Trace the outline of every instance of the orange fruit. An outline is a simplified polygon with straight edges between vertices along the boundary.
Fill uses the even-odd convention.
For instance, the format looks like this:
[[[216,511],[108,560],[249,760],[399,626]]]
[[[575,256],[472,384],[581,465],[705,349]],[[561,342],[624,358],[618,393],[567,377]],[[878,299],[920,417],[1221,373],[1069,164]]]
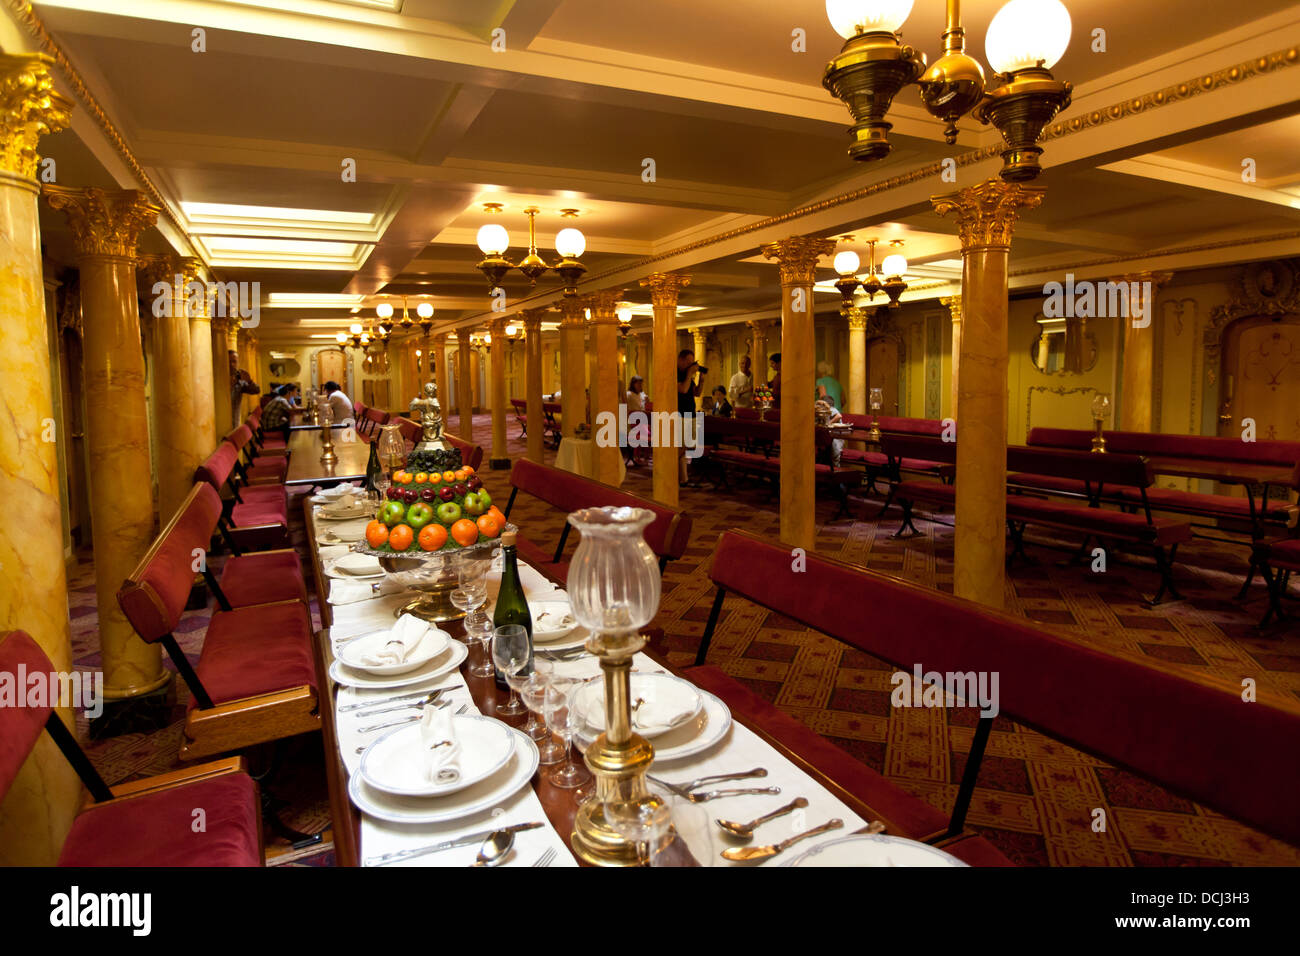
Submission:
[[[383,522],[374,520],[367,525],[365,533],[367,542],[371,547],[377,549],[387,542],[390,535],[389,530]]]
[[[402,485],[410,485],[414,479],[413,475],[407,472],[402,472],[400,477],[398,480]]]
[[[454,472],[455,479],[458,481],[465,481],[468,477],[468,473],[462,468]]]
[[[451,536],[461,547],[467,547],[476,543],[478,539],[479,529],[473,520],[462,518],[454,523],[451,527]]]
[[[501,528],[495,517],[490,514],[484,514],[478,518],[476,524],[479,532],[489,538],[496,538],[500,533]]]
[[[416,483],[421,484],[426,483],[428,479],[427,473],[421,472],[416,474],[414,479]]]
[[[504,529],[507,522],[505,516],[494,503],[485,514],[496,519],[497,522],[500,529]]]
[[[419,547],[424,551],[436,551],[440,549],[446,544],[448,537],[446,528],[437,522],[432,522],[421,529],[418,538]]]
[[[442,481],[442,477],[441,473],[435,472],[428,473],[427,481],[431,484],[438,484]]]
[[[471,475],[475,474],[475,469],[471,466],[466,465],[461,468],[467,475]]]
[[[449,470],[442,473],[442,480],[445,482],[453,482],[457,480],[456,475],[454,471]]]
[[[395,551],[404,552],[410,547],[414,539],[414,532],[410,525],[400,524],[391,529],[389,536],[389,544]]]

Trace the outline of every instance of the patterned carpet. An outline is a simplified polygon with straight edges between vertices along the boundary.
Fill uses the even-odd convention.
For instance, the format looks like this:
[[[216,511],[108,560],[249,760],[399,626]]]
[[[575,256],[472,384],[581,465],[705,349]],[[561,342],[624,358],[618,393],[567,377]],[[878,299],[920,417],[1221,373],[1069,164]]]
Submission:
[[[967,822],[1016,862],[1034,866],[1300,865],[1300,848],[1289,847],[999,716],[996,720]],[[1006,608],[1086,643],[1139,653],[1168,667],[1257,680],[1260,694],[1300,698],[1300,628],[1258,634],[1253,627],[1264,609],[1262,586],[1244,606],[1233,601],[1246,567],[1241,549],[1199,540],[1181,552],[1176,579],[1188,600],[1147,609],[1142,597],[1155,592],[1159,579],[1149,561],[1112,558],[1108,574],[1095,576],[1087,567],[1060,567],[1064,553],[1031,544],[1032,565],[1017,564],[1009,575]],[[890,666],[738,599],[727,599],[708,660],[910,792],[947,813],[952,804],[976,722],[974,709],[890,708]],[[724,497],[707,486],[682,490],[682,507],[695,519],[691,547],[666,570],[658,626],[664,630],[671,660],[688,664],[703,632],[713,591],[705,572],[718,533],[732,526],[775,537],[779,523],[775,506],[761,490],[741,488]],[[827,524],[835,504],[819,503],[818,552],[952,592],[952,528],[919,520],[920,538],[892,539],[898,516]],[[90,745],[92,758],[110,784],[174,768],[186,691],[180,687],[175,724],[154,734],[133,734]],[[329,825],[319,743],[297,741],[276,793],[291,802],[284,818],[296,827],[315,832]],[[98,663],[92,566],[85,562],[73,583],[72,608],[75,660],[83,668]],[[536,540],[556,540],[564,516],[522,495],[512,516]],[[187,612],[177,637],[193,660],[201,646],[209,612]],[[332,865],[328,847],[291,855],[283,843],[268,839],[268,854],[292,865]],[[502,505],[510,490],[505,472],[484,472],[487,487]],[[624,489],[649,495],[649,468],[630,469]],[[1096,807],[1106,809],[1107,831],[1094,834],[1088,824]],[[478,415],[474,427],[478,442],[490,441],[490,417]],[[513,421],[509,428],[511,458],[525,451]],[[855,513],[874,516],[877,504],[858,500]],[[304,541],[294,506],[296,544]],[[460,432],[454,416],[448,430]]]

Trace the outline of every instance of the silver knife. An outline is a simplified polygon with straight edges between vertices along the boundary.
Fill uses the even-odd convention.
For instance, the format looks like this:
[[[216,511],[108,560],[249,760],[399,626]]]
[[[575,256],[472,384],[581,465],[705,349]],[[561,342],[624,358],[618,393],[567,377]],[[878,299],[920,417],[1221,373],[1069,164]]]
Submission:
[[[480,843],[499,830],[515,833],[538,828],[545,825],[540,822],[531,822],[504,827],[489,829],[438,844],[392,852],[379,856],[364,859],[365,866],[381,866],[386,864],[448,849]]]

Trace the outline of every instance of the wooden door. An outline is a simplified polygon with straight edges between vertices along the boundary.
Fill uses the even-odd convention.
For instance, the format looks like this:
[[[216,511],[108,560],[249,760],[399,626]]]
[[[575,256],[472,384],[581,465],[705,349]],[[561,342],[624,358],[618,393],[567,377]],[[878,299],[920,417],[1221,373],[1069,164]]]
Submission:
[[[1230,326],[1224,337],[1223,394],[1225,398],[1220,419],[1220,435],[1241,438],[1246,418],[1255,422],[1255,437],[1259,440],[1300,440],[1300,315],[1291,314],[1279,316],[1264,316],[1241,319]]]
[[[895,339],[884,337],[871,339],[867,344],[867,379],[868,397],[872,388],[881,388],[883,392],[883,404],[880,412],[884,417],[900,416],[899,395],[899,346]]]
[[[329,381],[334,381],[340,384],[345,394],[352,398],[348,380],[348,365],[344,351],[336,349],[326,349],[317,353],[316,357],[317,367],[317,387],[322,390],[325,383]]]

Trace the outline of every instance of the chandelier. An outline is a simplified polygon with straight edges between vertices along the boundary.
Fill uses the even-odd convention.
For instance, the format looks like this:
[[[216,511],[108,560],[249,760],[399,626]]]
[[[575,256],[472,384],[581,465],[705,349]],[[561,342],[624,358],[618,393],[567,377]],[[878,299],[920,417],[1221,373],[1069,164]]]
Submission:
[[[432,327],[435,309],[431,301],[424,299],[418,302],[416,311],[418,321],[412,319],[410,314],[408,297],[402,296],[402,317],[399,324],[403,330],[409,330],[418,324],[424,334],[428,335]],[[390,301],[381,301],[375,307],[375,313],[381,324],[381,328],[387,328],[389,334],[395,327],[392,319],[396,310]],[[387,333],[383,339],[387,342]]]
[[[850,129],[853,140],[848,151],[852,158],[865,161],[883,158],[890,152],[888,112],[894,98],[903,87],[916,82],[926,110],[945,123],[945,140],[950,146],[956,142],[956,121],[971,112],[981,123],[995,125],[1004,139],[1002,179],[1011,182],[1032,181],[1040,172],[1038,140],[1045,125],[1070,103],[1072,85],[1055,79],[1049,71],[1066,51],[1071,33],[1071,18],[1060,0],[1011,0],[996,13],[985,36],[985,53],[1001,84],[988,91],[982,66],[965,52],[965,32],[960,20],[960,0],[947,0],[943,55],[927,69],[925,54],[901,42],[900,28],[912,11],[914,0],[827,0],[826,9],[831,25],[846,41],[841,51],[826,67],[823,86],[847,105],[856,122]]]
[[[840,277],[835,284],[843,299],[842,309],[846,312],[853,307],[859,290],[872,302],[877,293],[882,291],[888,296],[890,308],[898,308],[901,295],[908,287],[903,278],[908,268],[908,261],[900,251],[904,240],[892,240],[889,245],[893,251],[883,261],[878,271],[875,264],[874,255],[877,238],[866,241],[869,247],[870,263],[865,278],[859,277],[860,257],[853,250],[844,250],[834,257],[833,266]],[[853,236],[844,236],[847,241]]]
[[[579,229],[572,227],[561,229],[555,237],[556,250],[562,258],[554,265],[549,265],[538,253],[536,244],[535,219],[540,212],[538,207],[529,207],[523,211],[529,218],[529,252],[517,265],[504,256],[509,247],[509,236],[505,228],[498,223],[487,223],[478,230],[477,243],[485,258],[476,267],[487,277],[490,291],[497,289],[506,274],[516,267],[534,287],[538,279],[549,271],[555,271],[564,283],[564,296],[573,296],[577,293],[576,284],[587,269],[579,260],[585,249],[585,238]],[[499,203],[485,203],[483,209],[490,214],[500,214],[504,207]],[[559,212],[563,218],[577,218],[577,209],[564,209]]]

